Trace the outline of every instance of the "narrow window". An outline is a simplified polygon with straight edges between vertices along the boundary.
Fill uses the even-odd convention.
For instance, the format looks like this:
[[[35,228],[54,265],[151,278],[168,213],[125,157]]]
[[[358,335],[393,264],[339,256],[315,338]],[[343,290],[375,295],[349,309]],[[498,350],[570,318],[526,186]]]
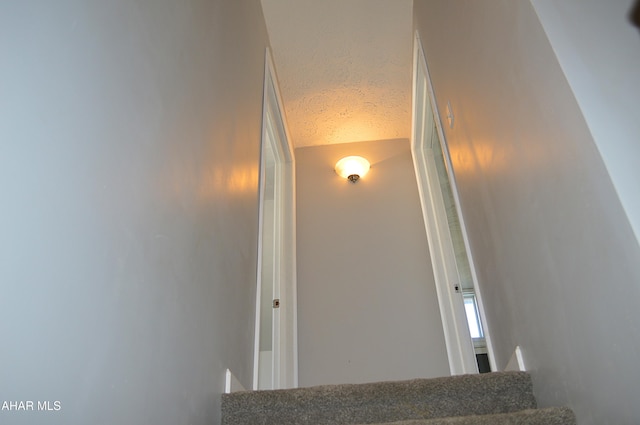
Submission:
[[[466,293],[463,295],[464,301],[464,305],[468,324],[471,336],[473,339],[484,338],[483,332],[477,305],[476,297],[475,293]]]

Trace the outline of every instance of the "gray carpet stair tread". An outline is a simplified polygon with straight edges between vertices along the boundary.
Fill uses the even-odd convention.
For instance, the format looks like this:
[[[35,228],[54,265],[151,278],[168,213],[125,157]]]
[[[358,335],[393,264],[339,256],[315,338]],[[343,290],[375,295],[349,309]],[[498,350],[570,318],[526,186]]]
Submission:
[[[536,408],[530,375],[522,372],[496,372],[487,374],[466,375],[441,378],[362,384],[332,385],[287,390],[238,392],[222,395],[222,417],[224,425],[267,425],[296,424],[301,425],[379,423],[416,419],[425,419],[449,416],[482,415],[513,412]]]
[[[530,409],[518,412],[487,415],[474,415],[459,417],[449,417],[432,419],[400,421],[375,425],[576,425],[576,419],[572,410],[565,407],[551,407],[553,408],[535,409]]]

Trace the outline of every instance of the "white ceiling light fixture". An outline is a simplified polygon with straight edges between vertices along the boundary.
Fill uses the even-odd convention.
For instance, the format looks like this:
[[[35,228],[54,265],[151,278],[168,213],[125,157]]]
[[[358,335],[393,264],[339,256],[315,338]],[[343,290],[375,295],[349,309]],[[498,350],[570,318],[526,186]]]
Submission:
[[[335,168],[336,173],[342,177],[347,179],[353,183],[357,182],[360,178],[365,176],[368,172],[370,168],[370,163],[364,158],[360,156],[348,156],[341,159],[336,163]]]

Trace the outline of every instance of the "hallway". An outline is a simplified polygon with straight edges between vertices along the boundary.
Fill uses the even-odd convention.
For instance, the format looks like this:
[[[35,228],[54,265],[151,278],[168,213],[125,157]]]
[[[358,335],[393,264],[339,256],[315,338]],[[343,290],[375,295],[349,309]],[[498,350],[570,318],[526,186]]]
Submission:
[[[265,52],[271,42],[260,0],[141,1],[26,0],[0,3],[0,129],[0,175],[2,203],[0,210],[0,401],[49,402],[59,411],[0,411],[2,424],[219,424],[225,369],[231,369],[243,385],[250,387],[253,371],[259,199],[259,174]],[[504,367],[516,345],[521,346],[540,406],[567,405],[575,411],[580,424],[634,424],[640,416],[638,359],[640,318],[635,304],[640,294],[640,201],[637,195],[640,119],[638,115],[640,40],[626,17],[632,1],[532,0],[515,1],[413,0],[411,17],[423,43],[446,138],[499,368]],[[423,231],[406,230],[407,246],[385,247],[376,238],[389,238],[372,218],[388,212],[396,222],[416,221],[415,207],[406,207],[335,218],[345,229],[350,222],[373,240],[362,242],[375,257],[357,260],[379,266],[406,247],[418,281],[429,272],[421,257]],[[407,156],[390,156],[372,169],[371,182],[407,165]],[[316,276],[311,271],[322,259],[299,255],[299,285]],[[313,237],[314,213],[299,206],[300,235]],[[315,189],[311,166],[298,177],[301,183]],[[405,140],[407,135],[363,138],[356,141]],[[436,327],[428,327],[417,349],[425,348]],[[382,182],[396,196],[412,189]],[[333,179],[332,163],[313,163]],[[411,277],[401,287],[421,297]],[[451,128],[444,114],[449,103],[455,119]],[[326,206],[326,214],[340,215],[336,205]],[[347,294],[332,307],[358,298]]]

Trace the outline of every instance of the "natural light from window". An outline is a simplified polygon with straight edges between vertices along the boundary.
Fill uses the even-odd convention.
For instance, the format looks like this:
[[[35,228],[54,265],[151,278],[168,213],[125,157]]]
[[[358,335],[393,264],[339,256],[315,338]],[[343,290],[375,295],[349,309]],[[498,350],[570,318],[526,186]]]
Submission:
[[[475,294],[464,294],[464,304],[465,310],[470,332],[472,338],[483,338],[482,325],[481,327],[475,296]]]

